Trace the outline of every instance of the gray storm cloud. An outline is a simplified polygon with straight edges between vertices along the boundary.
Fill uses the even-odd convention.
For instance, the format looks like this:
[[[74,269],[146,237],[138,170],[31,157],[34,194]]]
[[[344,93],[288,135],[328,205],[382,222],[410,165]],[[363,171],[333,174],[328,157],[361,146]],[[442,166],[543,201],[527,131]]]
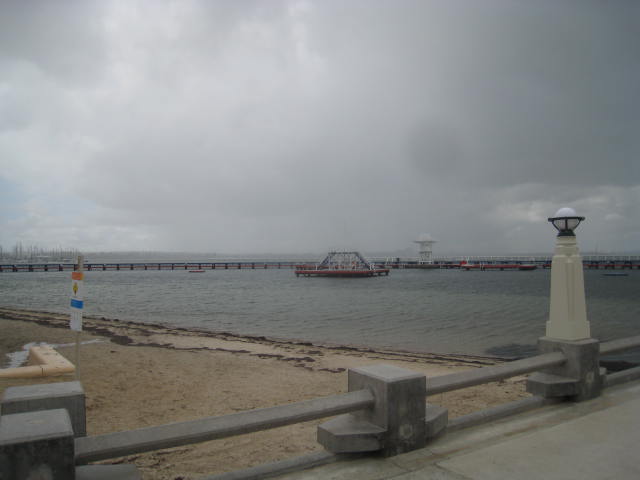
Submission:
[[[0,177],[2,195],[0,244],[27,243],[73,244],[86,250],[137,249],[240,252],[320,252],[340,245],[374,252],[406,249],[421,232],[431,232],[441,253],[504,253],[550,251],[554,235],[545,218],[566,204],[588,217],[581,238],[583,249],[637,251],[640,240],[639,103],[640,66],[635,49],[640,40],[640,7],[636,2],[562,1],[377,1],[183,2],[5,2],[0,20]]]

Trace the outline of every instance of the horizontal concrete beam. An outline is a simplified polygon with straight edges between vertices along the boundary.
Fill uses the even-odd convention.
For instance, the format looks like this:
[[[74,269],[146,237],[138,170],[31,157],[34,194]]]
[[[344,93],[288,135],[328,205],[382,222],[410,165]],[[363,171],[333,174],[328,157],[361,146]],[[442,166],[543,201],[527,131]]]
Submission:
[[[499,365],[479,368],[436,377],[427,378],[427,395],[451,391],[500,380],[523,374],[533,372],[545,368],[562,364],[567,360],[561,352],[553,352]]]
[[[560,399],[550,398],[545,398],[537,396],[533,396],[518,400],[468,414],[449,421],[447,428],[448,432],[454,431],[486,423],[504,418],[520,413],[544,406],[560,402]]]
[[[620,384],[635,380],[640,379],[640,367],[635,367],[606,375],[604,381],[604,386],[609,387]]]
[[[135,465],[129,464],[120,464],[116,465],[88,465],[75,467],[75,480],[142,480],[142,477]]]
[[[75,442],[76,463],[80,464],[127,455],[206,441],[259,431],[355,411],[371,407],[374,403],[374,395],[368,390],[360,390],[352,392],[274,407],[254,410],[224,416],[208,417],[201,419],[90,437],[77,438]]]
[[[640,347],[640,336],[636,336],[632,337],[619,339],[601,343],[600,346],[600,356],[605,355],[622,351],[638,347]]]

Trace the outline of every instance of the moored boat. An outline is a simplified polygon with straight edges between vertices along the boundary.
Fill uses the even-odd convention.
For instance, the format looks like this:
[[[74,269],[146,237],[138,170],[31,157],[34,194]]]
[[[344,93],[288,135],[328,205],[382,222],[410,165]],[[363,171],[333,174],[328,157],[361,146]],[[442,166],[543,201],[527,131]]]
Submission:
[[[353,251],[332,251],[327,255],[323,261],[317,264],[305,265],[297,265],[295,271],[296,276],[317,277],[370,277],[375,276],[388,275],[390,269],[379,267],[366,260],[359,252]]]
[[[490,270],[515,270],[526,271],[535,270],[538,266],[535,264],[507,263],[469,263],[465,261],[462,261],[459,266],[459,268],[467,271],[472,270],[483,270],[481,271]]]

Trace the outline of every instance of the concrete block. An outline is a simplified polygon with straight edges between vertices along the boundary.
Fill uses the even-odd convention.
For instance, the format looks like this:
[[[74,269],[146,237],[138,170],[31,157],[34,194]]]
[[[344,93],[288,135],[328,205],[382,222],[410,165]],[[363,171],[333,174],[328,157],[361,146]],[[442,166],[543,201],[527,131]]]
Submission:
[[[423,447],[426,443],[425,428],[426,377],[422,374],[398,367],[382,364],[378,364],[348,370],[348,387],[350,391],[366,388],[372,389],[376,400],[373,411],[362,411],[354,413],[355,418],[363,419],[386,429],[382,451],[383,455],[390,456]]]
[[[76,467],[75,480],[142,480],[142,477],[135,465],[127,464],[123,464],[119,465],[89,465]]]
[[[563,364],[546,369],[539,373],[546,375],[532,374],[527,382],[527,392],[548,397],[565,396],[571,400],[580,401],[585,400],[599,396],[603,386],[604,376],[599,365],[599,342],[594,339],[587,339],[571,341],[543,337],[538,340],[539,349],[541,354],[557,351],[561,351],[568,360]]]
[[[10,387],[5,390],[0,409],[2,415],[63,408],[67,410],[70,416],[75,436],[86,436],[85,394],[82,385],[77,381],[24,386]]]
[[[535,372],[528,377],[527,382],[527,391],[534,395],[547,398],[554,397],[571,397],[576,395],[578,391],[578,381],[579,380],[541,372]]]
[[[380,452],[385,456],[390,456],[420,448],[426,444],[425,408],[426,386],[426,379],[424,375],[394,366],[379,364],[348,370],[348,391],[355,391],[369,389],[375,398],[374,408],[352,413],[337,422],[324,424],[319,427],[318,441],[329,450],[339,444],[342,452],[357,451],[365,445],[372,446],[376,441],[380,443]],[[368,423],[385,431],[381,434],[373,431],[368,434],[363,433]],[[351,438],[355,441],[352,446],[347,445],[347,438]],[[352,435],[347,435],[347,430],[350,425],[353,429]],[[368,435],[369,441],[365,442],[363,437]],[[340,436],[334,433],[340,431]]]
[[[363,420],[357,419],[352,414],[345,414],[332,419],[318,426],[317,433],[317,440],[321,444],[329,451],[333,453],[347,453],[376,451],[382,448],[383,437],[386,430],[383,428]]]
[[[448,409],[443,407],[427,403],[425,411],[425,435],[426,441],[432,440],[445,432],[448,424]]]
[[[75,480],[74,436],[68,412],[64,409],[50,410],[6,415],[0,416],[0,479],[5,480],[31,480],[36,479],[59,480]]]

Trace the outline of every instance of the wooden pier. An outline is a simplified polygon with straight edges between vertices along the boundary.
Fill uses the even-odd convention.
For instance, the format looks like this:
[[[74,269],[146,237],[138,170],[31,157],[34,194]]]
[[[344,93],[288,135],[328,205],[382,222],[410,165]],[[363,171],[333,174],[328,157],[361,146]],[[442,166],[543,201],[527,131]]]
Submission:
[[[551,257],[458,257],[456,258],[434,259],[433,263],[421,263],[415,259],[403,259],[399,258],[387,259],[374,258],[371,263],[378,268],[401,269],[453,269],[476,270],[531,270],[536,268],[551,269]],[[304,260],[283,260],[279,261],[251,260],[224,260],[213,262],[134,262],[112,263],[85,263],[85,271],[138,271],[143,270],[176,271],[236,270],[279,269],[295,269],[297,265],[315,262]],[[583,256],[584,269],[617,270],[640,270],[640,256]],[[73,263],[13,263],[11,264],[0,264],[0,272],[53,272],[72,271],[78,266]]]
[[[414,259],[409,260],[398,258],[374,259],[375,265],[396,269],[449,269],[476,270],[492,270],[496,271],[515,270],[529,271],[539,268],[550,269],[552,258],[548,256],[494,256],[490,257],[482,256],[470,256],[466,257],[458,257],[434,259],[432,263],[422,263]],[[584,269],[621,270],[640,270],[640,255],[582,255]]]
[[[264,262],[224,261],[226,262],[169,262],[125,263],[85,263],[84,267],[86,271],[123,271],[146,270],[178,270],[195,271],[241,269],[251,269],[286,268],[290,269],[295,267],[299,262],[294,261]],[[32,272],[65,271],[73,271],[77,265],[73,263],[42,263],[38,264],[22,263],[14,264],[0,264],[0,272]]]

